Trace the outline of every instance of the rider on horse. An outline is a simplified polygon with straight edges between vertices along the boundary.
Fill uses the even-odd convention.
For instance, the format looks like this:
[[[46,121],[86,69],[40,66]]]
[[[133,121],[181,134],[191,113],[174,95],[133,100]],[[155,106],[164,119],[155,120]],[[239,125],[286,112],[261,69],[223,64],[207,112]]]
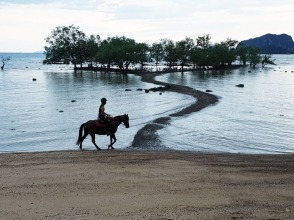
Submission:
[[[102,98],[101,100],[101,104],[99,108],[98,119],[99,119],[103,122],[110,128],[110,124],[112,117],[112,116],[106,113],[105,110],[106,100],[107,102],[106,98]]]

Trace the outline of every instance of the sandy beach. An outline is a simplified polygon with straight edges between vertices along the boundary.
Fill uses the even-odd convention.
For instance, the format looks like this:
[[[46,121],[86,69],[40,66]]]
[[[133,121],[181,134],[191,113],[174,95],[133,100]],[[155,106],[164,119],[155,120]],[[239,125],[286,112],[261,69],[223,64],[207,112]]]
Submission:
[[[227,154],[207,154],[192,152],[166,151],[126,151],[116,150],[110,151],[104,150],[102,151],[77,151],[5,154],[0,154],[1,178],[0,182],[1,188],[1,202],[0,219],[148,219],[289,219],[294,219],[294,155],[249,155]]]

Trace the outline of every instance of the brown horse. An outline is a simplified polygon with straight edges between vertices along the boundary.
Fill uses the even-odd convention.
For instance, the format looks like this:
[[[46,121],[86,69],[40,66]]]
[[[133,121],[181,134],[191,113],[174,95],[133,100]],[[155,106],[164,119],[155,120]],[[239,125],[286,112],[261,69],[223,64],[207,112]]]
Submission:
[[[92,142],[98,150],[101,150],[97,145],[95,142],[95,134],[102,135],[109,135],[110,137],[110,145],[108,145],[108,149],[114,149],[113,145],[116,141],[115,133],[116,133],[118,126],[122,123],[127,127],[125,128],[129,128],[129,118],[127,114],[123,114],[125,115],[115,116],[113,119],[110,124],[110,126],[106,126],[106,125],[101,123],[101,122],[97,124],[97,120],[90,120],[80,126],[79,132],[79,136],[76,144],[79,145],[79,146],[82,151],[82,143],[88,134],[90,134],[92,139]],[[83,131],[84,129],[84,135],[82,135]]]

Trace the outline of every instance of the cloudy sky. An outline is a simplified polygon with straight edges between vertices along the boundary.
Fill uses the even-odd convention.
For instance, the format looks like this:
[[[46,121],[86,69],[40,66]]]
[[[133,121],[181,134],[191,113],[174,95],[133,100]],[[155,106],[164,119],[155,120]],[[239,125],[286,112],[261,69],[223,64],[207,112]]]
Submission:
[[[212,42],[219,42],[231,38],[239,41],[260,36],[268,33],[279,34],[285,33],[294,37],[294,0],[193,0],[61,0],[0,0],[0,52],[28,52],[43,51],[46,44],[45,39],[56,26],[68,26],[73,24],[88,35],[97,34],[103,39],[116,36],[125,36],[134,39],[138,42],[154,43],[165,37],[175,41],[182,40],[187,36],[193,39],[203,35],[210,34]]]

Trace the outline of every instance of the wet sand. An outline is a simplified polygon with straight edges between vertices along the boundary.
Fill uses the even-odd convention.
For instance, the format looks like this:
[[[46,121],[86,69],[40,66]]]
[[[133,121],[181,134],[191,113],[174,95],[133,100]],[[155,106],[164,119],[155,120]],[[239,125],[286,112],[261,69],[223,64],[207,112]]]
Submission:
[[[1,174],[0,185],[1,198],[0,203],[0,219],[132,219],[256,219],[294,219],[294,155],[257,155],[207,154],[192,152],[160,151],[122,151],[118,150],[110,151],[105,150],[101,151],[76,151],[33,153],[7,154],[0,154],[0,170]]]

